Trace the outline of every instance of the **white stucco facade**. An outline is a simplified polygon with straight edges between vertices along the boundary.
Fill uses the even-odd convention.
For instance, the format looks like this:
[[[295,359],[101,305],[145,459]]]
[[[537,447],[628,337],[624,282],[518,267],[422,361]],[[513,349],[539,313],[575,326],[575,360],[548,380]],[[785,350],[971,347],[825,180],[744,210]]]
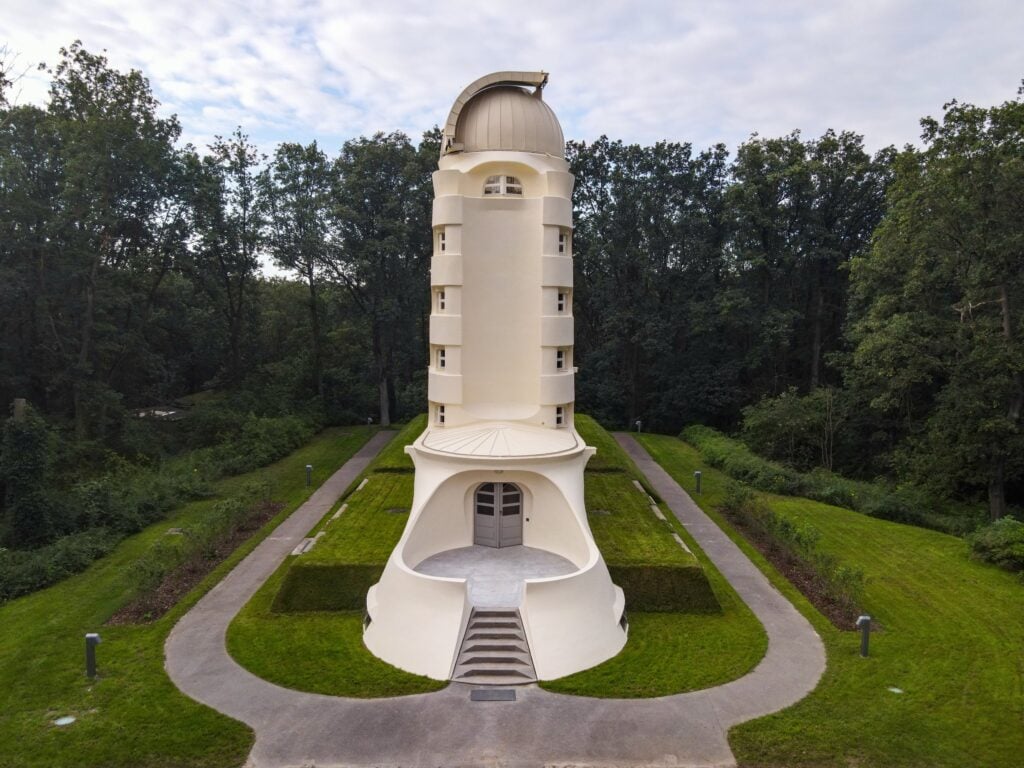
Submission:
[[[368,593],[365,643],[376,655],[401,668],[440,679],[450,678],[464,630],[474,605],[465,580],[417,573],[416,565],[441,552],[483,543],[501,547],[496,534],[481,534],[480,489],[515,488],[514,505],[494,523],[521,525],[521,537],[509,541],[562,556],[577,569],[569,575],[525,580],[518,608],[539,679],[550,679],[588,668],[616,654],[625,642],[623,591],[613,585],[590,531],[584,505],[584,466],[595,449],[586,446],[573,427],[574,386],[572,292],[572,178],[564,157],[564,141],[556,117],[542,99],[543,73],[495,73],[475,82],[460,95],[448,119],[439,169],[434,173],[431,344],[428,378],[429,426],[408,450],[415,466],[415,491],[409,521],[380,581]]]

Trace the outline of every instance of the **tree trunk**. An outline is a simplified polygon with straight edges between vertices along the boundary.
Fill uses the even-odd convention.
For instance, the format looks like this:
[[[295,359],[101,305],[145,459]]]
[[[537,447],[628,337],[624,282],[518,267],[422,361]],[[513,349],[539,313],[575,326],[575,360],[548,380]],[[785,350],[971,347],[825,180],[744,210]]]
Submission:
[[[996,459],[989,482],[989,512],[992,520],[997,520],[1007,513],[1005,493],[1005,469],[1006,457],[1000,454]],[[1018,371],[1013,374],[1014,388],[1007,410],[1007,419],[1015,425],[1019,423],[1024,402],[1024,376]],[[1006,284],[1001,284],[998,289],[1002,315],[1003,334],[1008,344],[1013,342],[1013,328],[1009,296]]]
[[[390,414],[387,367],[381,336],[380,322],[377,317],[373,317],[372,322],[373,350],[378,376],[378,383],[380,418],[379,422],[382,427],[390,426],[391,422]]]
[[[73,402],[75,433],[77,440],[84,440],[87,436],[87,429],[86,410],[83,380],[87,372],[90,354],[94,321],[95,286],[100,260],[98,255],[93,260],[84,290],[85,294],[85,310],[81,322],[80,345],[73,388]]]
[[[318,397],[323,401],[325,394],[323,371],[323,354],[316,288],[312,263],[308,263],[306,273],[310,297],[310,313],[313,349],[313,371]]]
[[[812,356],[809,383],[809,390],[813,391],[819,386],[822,339],[822,328],[824,312],[824,295],[819,274],[814,283],[814,295],[812,299],[813,308],[812,349]]]

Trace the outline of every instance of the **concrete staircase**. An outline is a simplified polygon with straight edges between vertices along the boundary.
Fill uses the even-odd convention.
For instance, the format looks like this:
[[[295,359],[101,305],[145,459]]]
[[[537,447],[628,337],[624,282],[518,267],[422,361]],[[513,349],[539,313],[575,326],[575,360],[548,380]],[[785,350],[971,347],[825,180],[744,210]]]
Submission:
[[[456,662],[452,677],[453,681],[478,685],[517,685],[535,682],[537,678],[519,612],[515,609],[473,609]]]

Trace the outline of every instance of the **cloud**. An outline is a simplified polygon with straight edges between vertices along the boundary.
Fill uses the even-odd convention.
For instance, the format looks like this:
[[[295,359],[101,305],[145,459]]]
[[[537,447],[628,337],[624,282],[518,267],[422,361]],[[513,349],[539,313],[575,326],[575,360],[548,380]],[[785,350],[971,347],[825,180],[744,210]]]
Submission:
[[[179,115],[187,139],[201,145],[241,124],[267,152],[279,141],[318,141],[333,153],[345,139],[379,130],[402,130],[414,137],[444,120],[455,96],[475,77],[499,69],[546,69],[553,74],[545,96],[561,118],[567,137],[593,139],[601,134],[643,143],[664,139],[693,142],[699,149],[721,141],[733,148],[751,134],[780,135],[798,128],[811,137],[830,127],[860,131],[871,148],[916,141],[920,116],[937,113],[950,97],[987,105],[1011,98],[1024,72],[1024,49],[1016,38],[1024,23],[1024,4],[986,0],[970,3],[875,0],[743,2],[591,2],[584,4],[547,1],[358,3],[309,0],[147,3],[128,0],[53,0],[45,4],[11,6],[0,16],[0,38],[26,62],[55,61],[57,49],[79,37],[92,52],[106,48],[113,67],[142,69],[166,107]],[[32,72],[21,83],[23,101],[44,100],[47,77]]]

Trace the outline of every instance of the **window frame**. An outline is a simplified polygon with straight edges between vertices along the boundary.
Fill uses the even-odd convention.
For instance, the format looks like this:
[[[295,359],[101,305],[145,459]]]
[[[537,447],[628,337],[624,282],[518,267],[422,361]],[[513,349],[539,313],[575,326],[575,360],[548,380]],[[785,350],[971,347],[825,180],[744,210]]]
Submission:
[[[435,422],[439,425],[445,425],[445,404],[438,404],[436,407]]]
[[[523,197],[523,184],[519,177],[509,174],[502,173],[488,176],[485,180],[483,190],[483,196],[487,197],[508,196],[512,196]]]
[[[568,291],[558,291],[556,298],[556,309],[557,313],[562,314],[566,313],[568,310]]]
[[[438,311],[442,312],[446,310],[446,292],[445,288],[437,289],[437,305]]]
[[[565,426],[565,406],[556,406],[555,413],[555,425],[559,427]]]
[[[443,228],[439,231],[438,242],[438,249],[440,253],[446,253],[446,232]]]
[[[436,350],[436,367],[440,370],[446,369],[446,349],[443,347],[441,347]]]
[[[567,357],[565,349],[557,349],[555,359],[555,369],[558,371],[564,371],[567,367]]]

